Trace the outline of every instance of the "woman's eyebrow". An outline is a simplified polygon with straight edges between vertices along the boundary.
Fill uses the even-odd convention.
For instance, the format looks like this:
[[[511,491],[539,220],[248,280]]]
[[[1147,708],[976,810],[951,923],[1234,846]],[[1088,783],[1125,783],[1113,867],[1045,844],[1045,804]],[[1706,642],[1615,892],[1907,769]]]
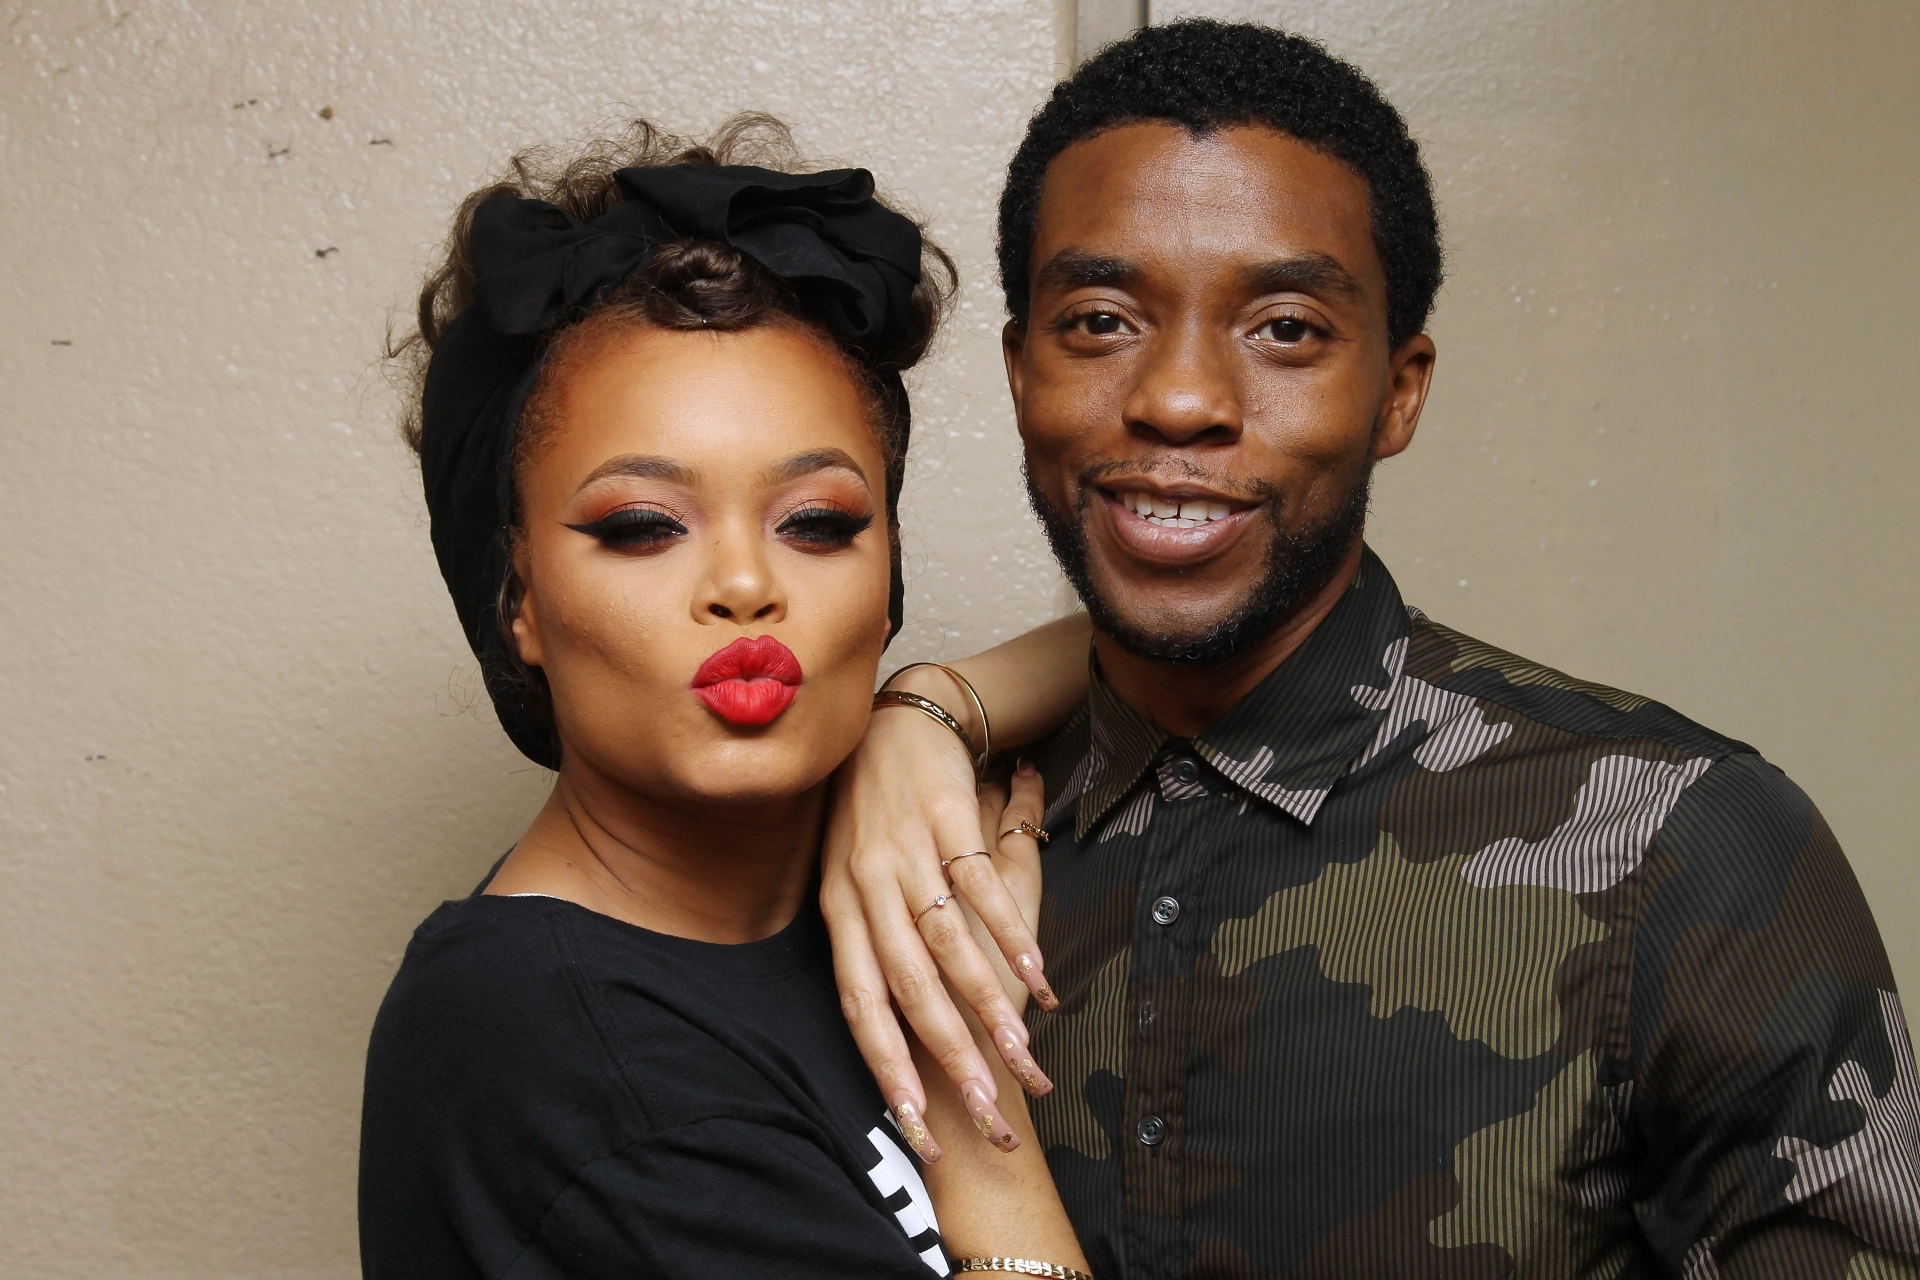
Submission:
[[[694,468],[667,457],[643,455],[620,455],[605,461],[590,472],[577,488],[576,493],[602,479],[614,476],[648,479],[657,479],[690,486],[698,481],[698,471]]]
[[[852,456],[840,449],[828,447],[795,455],[769,468],[767,474],[768,483],[784,483],[827,469],[844,469],[852,472],[871,487],[867,476]]]

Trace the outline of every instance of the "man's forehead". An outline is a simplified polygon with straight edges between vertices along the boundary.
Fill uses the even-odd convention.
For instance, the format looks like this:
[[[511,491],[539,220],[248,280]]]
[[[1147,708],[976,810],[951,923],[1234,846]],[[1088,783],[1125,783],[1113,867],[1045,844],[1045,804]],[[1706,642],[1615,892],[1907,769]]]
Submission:
[[[1345,164],[1277,130],[1257,125],[1233,126],[1198,135],[1174,123],[1148,122],[1112,128],[1065,149],[1048,168],[1036,227],[1033,266],[1038,271],[1062,248],[1147,262],[1160,256],[1203,257],[1250,262],[1317,254],[1335,259],[1360,278],[1381,272],[1373,246],[1366,182]]]

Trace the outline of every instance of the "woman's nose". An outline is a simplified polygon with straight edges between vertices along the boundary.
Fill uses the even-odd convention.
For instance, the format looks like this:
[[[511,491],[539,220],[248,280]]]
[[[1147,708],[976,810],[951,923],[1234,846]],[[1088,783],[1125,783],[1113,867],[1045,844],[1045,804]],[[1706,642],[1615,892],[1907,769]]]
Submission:
[[[731,620],[738,623],[777,622],[784,616],[787,601],[777,582],[763,544],[741,531],[723,530],[712,544],[707,573],[694,602],[695,621]]]

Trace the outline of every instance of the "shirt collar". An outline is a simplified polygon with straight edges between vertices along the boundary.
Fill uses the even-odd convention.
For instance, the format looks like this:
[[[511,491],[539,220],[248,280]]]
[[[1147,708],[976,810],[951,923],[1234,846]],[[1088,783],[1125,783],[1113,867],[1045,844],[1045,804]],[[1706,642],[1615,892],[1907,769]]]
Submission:
[[[1300,648],[1192,742],[1193,751],[1237,787],[1311,825],[1332,786],[1367,748],[1386,713],[1404,664],[1410,620],[1395,583],[1369,548],[1350,588]],[[1089,690],[1090,746],[1063,798],[1079,797],[1076,832],[1081,840],[1134,785],[1171,736],[1125,702],[1103,681],[1096,663]]]

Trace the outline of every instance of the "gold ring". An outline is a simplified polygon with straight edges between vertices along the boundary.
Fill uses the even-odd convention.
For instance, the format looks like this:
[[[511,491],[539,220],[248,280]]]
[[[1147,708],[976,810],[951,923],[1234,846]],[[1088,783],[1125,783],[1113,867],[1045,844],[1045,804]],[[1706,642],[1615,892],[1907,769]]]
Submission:
[[[1003,839],[1012,834],[1022,834],[1032,837],[1038,844],[1045,845],[1050,839],[1050,833],[1038,826],[1026,820],[1022,820],[1014,827],[1002,832],[999,838]]]
[[[944,872],[953,862],[958,861],[966,857],[975,856],[990,856],[989,851],[982,850],[961,854],[949,859],[944,859],[941,864]]]
[[[913,917],[913,921],[917,926],[920,919],[932,910],[944,908],[951,899],[949,895],[942,894],[937,896],[932,902]]]

